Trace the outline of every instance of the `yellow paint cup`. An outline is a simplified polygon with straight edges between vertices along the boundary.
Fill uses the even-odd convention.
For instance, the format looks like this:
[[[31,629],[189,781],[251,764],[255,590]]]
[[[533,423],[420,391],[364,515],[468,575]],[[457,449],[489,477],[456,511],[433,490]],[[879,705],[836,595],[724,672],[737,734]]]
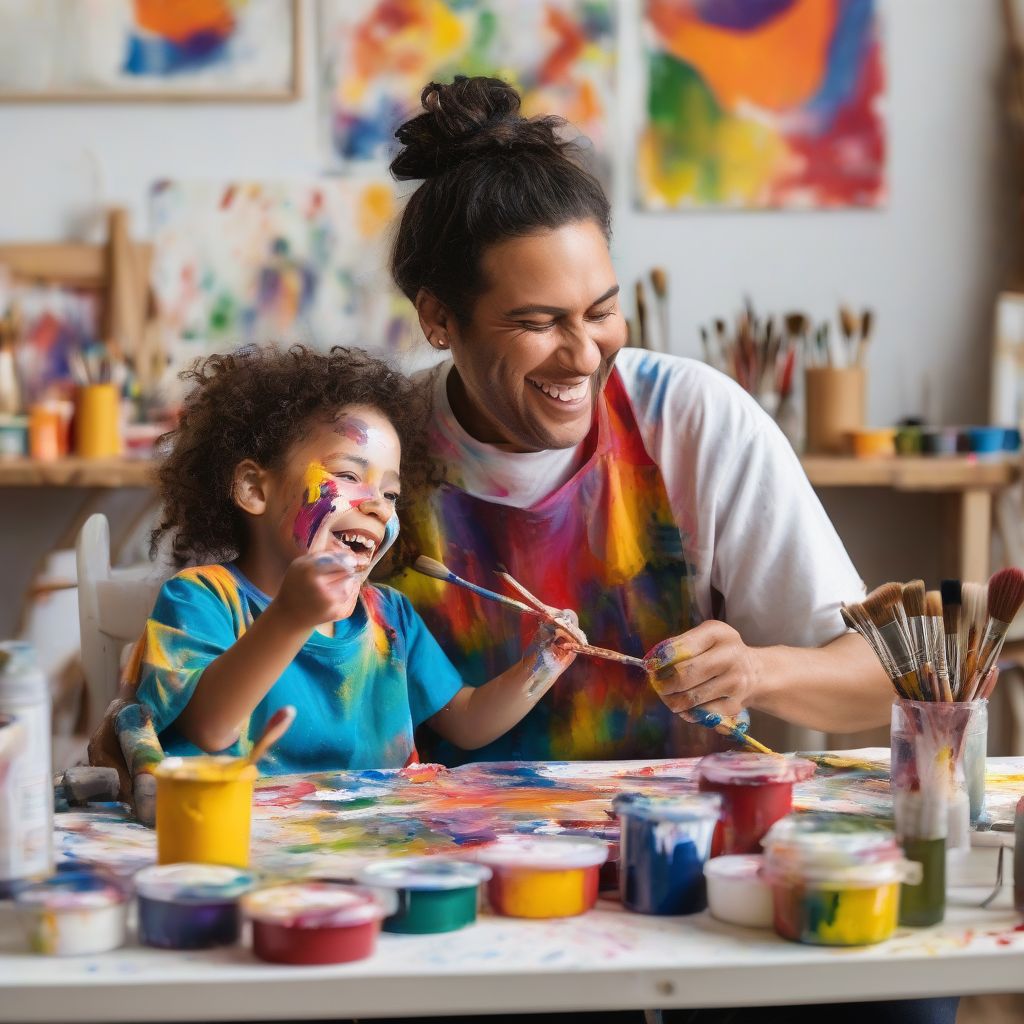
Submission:
[[[113,457],[121,454],[122,448],[120,417],[120,396],[118,388],[113,384],[91,384],[82,387],[78,390],[75,425],[76,454],[85,458],[100,458]]]
[[[256,767],[232,757],[221,756],[171,757],[164,760],[153,770],[157,780],[156,797],[157,859],[159,864],[182,863],[204,863],[228,865],[240,868],[248,867],[253,786],[257,773]]]

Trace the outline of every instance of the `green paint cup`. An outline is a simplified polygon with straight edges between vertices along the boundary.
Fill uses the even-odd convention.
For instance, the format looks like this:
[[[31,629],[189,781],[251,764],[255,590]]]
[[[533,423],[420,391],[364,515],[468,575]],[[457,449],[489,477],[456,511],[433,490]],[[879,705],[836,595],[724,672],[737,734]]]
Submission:
[[[384,931],[406,934],[428,934],[454,931],[473,923],[476,919],[479,900],[479,885],[491,877],[490,869],[482,865],[438,858],[405,858],[371,864],[359,873],[358,880],[366,886],[390,890],[397,896],[398,910],[383,923]]]

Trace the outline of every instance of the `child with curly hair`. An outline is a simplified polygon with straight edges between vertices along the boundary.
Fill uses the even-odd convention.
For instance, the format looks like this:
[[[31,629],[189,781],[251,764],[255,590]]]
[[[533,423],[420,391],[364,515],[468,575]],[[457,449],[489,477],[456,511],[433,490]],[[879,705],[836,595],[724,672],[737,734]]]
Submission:
[[[542,623],[518,663],[480,687],[467,686],[402,593],[367,582],[367,575],[397,538],[404,482],[412,493],[426,481],[429,463],[418,425],[420,399],[411,381],[360,350],[336,348],[326,355],[298,346],[286,351],[253,348],[207,359],[186,375],[195,383],[159,474],[164,512],[153,543],[168,535],[179,572],[164,584],[127,673],[166,753],[246,752],[275,712],[290,704],[299,709],[295,724],[260,766],[269,773],[402,766],[416,759],[413,731],[424,722],[459,748],[476,749],[503,734],[532,708],[575,657],[565,635]]]

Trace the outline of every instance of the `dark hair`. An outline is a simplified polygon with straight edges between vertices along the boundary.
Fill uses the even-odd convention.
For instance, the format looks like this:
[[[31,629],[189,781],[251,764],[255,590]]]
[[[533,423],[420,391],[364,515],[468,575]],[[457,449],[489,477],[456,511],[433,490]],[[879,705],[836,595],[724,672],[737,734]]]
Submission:
[[[411,301],[423,287],[446,305],[463,324],[469,321],[475,300],[484,288],[480,264],[485,248],[499,241],[590,219],[610,238],[610,205],[599,181],[580,164],[580,147],[562,136],[567,123],[554,115],[527,119],[519,115],[520,96],[512,86],[496,78],[456,76],[452,84],[429,83],[420,96],[424,112],[405,122],[395,133],[403,148],[390,165],[396,180],[425,179],[409,199],[402,216],[391,254],[391,273],[397,285]]]
[[[158,471],[162,508],[161,521],[150,537],[154,553],[163,535],[172,534],[172,557],[177,566],[232,559],[242,552],[247,539],[244,517],[233,501],[233,472],[240,461],[250,459],[267,469],[280,469],[292,445],[306,437],[313,420],[332,421],[342,408],[353,405],[373,406],[392,423],[400,439],[403,486],[400,509],[425,485],[430,470],[423,426],[424,412],[422,393],[409,379],[362,350],[336,347],[326,354],[298,345],[285,350],[255,346],[198,361],[180,377],[193,382],[176,429],[167,436],[172,446]]]

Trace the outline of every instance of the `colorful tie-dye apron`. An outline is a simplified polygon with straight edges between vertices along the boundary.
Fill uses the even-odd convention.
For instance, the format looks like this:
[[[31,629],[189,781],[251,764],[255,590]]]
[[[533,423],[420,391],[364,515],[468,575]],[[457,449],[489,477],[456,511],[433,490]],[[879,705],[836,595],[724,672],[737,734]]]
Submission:
[[[648,455],[620,377],[614,370],[598,403],[595,424],[584,445],[589,456],[569,480],[544,500],[526,510],[495,504],[446,483],[418,508],[409,526],[421,553],[441,560],[460,576],[495,590],[504,588],[494,571],[502,567],[548,605],[576,610],[590,642],[641,657],[653,644],[694,627],[700,620],[689,567],[659,468]],[[451,764],[474,760],[647,758],[696,755],[728,745],[716,734],[680,720],[664,706],[642,670],[581,655],[517,728],[483,749],[463,753],[429,735],[420,736],[420,756]],[[537,621],[461,589],[407,571],[397,580],[469,685],[477,685],[502,672],[520,658]]]

